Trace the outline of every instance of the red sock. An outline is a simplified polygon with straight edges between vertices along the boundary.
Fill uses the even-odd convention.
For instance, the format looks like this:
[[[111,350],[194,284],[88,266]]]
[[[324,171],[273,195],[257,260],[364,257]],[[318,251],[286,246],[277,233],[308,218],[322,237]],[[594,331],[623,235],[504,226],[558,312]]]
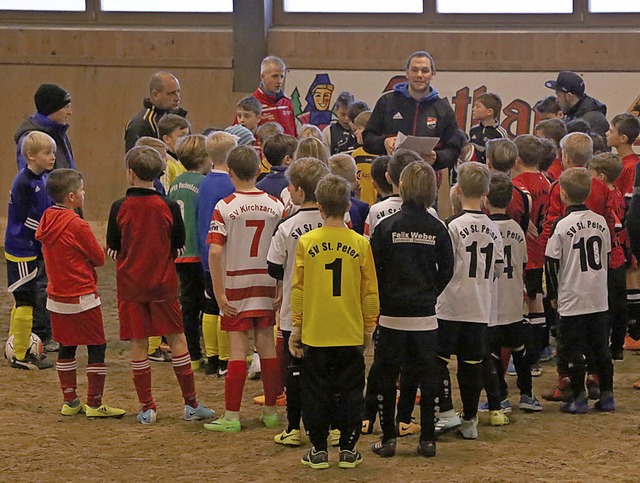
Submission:
[[[151,409],[156,410],[156,406],[153,400],[151,388],[151,367],[148,358],[140,361],[132,361],[134,387],[135,386],[139,401],[142,406],[142,412]]]
[[[280,369],[278,359],[276,358],[265,359],[261,358],[260,360],[263,386],[265,395],[265,406],[275,406],[277,397],[279,392]]]
[[[94,408],[99,407],[102,403],[102,399],[106,377],[107,372],[105,363],[94,363],[92,364],[88,364],[86,368],[88,385],[87,394],[87,405]]]
[[[77,387],[76,376],[77,363],[75,358],[71,359],[58,359],[56,363],[56,367],[63,395],[63,400],[66,402],[71,402],[78,398],[76,391]]]
[[[226,410],[238,412],[240,409],[244,386],[247,374],[246,361],[244,360],[230,360],[228,364],[228,371],[225,380],[225,406]]]
[[[188,352],[179,356],[173,356],[172,361],[173,368],[181,389],[185,403],[195,408],[198,406],[196,395],[194,376],[191,364],[191,359]]]
[[[276,352],[279,365],[279,377],[277,391],[276,391],[278,395],[284,393],[284,386],[286,378],[289,359],[287,356],[288,347],[285,347],[284,343],[284,339],[281,334],[281,330],[278,330],[278,335],[276,339]]]

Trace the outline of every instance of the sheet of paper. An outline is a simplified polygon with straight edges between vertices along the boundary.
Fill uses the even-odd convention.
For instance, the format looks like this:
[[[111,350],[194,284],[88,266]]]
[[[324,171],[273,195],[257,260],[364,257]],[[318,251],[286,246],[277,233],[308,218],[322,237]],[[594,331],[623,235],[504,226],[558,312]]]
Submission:
[[[421,155],[427,155],[432,152],[439,141],[439,138],[435,137],[424,137],[408,136],[400,132],[398,132],[395,145],[395,149],[401,148],[413,150],[414,151]]]

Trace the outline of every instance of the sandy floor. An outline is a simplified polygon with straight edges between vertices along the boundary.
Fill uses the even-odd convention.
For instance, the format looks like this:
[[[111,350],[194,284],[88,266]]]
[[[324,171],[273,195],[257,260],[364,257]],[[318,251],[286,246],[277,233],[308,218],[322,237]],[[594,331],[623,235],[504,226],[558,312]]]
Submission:
[[[115,296],[115,269],[111,262],[99,272],[104,316],[108,340],[107,362],[110,366],[104,402],[127,409],[128,413],[122,420],[87,420],[82,416],[67,418],[58,415],[62,399],[55,371],[31,372],[11,369],[6,362],[0,363],[0,414],[4,429],[0,435],[0,481],[33,481],[170,481],[268,481],[272,480],[319,481],[329,480],[370,481],[638,481],[638,465],[640,461],[640,391],[634,391],[630,386],[640,375],[640,354],[626,352],[624,362],[615,365],[616,397],[619,410],[614,414],[563,415],[558,412],[559,403],[546,403],[542,413],[531,415],[514,410],[509,427],[494,428],[489,426],[486,415],[481,416],[480,437],[478,441],[463,441],[449,434],[438,442],[438,457],[430,460],[415,456],[416,436],[400,439],[396,458],[383,460],[372,454],[368,447],[378,436],[364,436],[359,445],[366,461],[355,470],[338,470],[336,451],[329,456],[333,466],[323,473],[301,466],[299,458],[310,445],[306,441],[300,449],[284,448],[273,443],[272,438],[278,431],[267,430],[258,422],[259,407],[252,404],[252,397],[261,393],[261,382],[247,381],[242,417],[243,431],[237,434],[216,434],[204,430],[201,423],[183,422],[180,393],[170,363],[153,363],[154,396],[159,406],[159,419],[156,425],[146,428],[134,422],[138,406],[131,378],[127,344],[118,341]],[[198,373],[196,381],[201,401],[219,412],[223,412],[224,380]],[[0,324],[0,341],[4,347],[12,298],[4,292],[0,297],[0,309],[4,315]],[[554,380],[554,365],[546,365],[544,376],[534,379],[534,391],[539,393]],[[86,350],[79,350],[79,395],[87,393],[84,373]],[[509,377],[512,404],[517,402],[514,377]],[[0,266],[0,285],[6,285],[5,267]],[[286,414],[281,408],[281,422],[285,424]]]

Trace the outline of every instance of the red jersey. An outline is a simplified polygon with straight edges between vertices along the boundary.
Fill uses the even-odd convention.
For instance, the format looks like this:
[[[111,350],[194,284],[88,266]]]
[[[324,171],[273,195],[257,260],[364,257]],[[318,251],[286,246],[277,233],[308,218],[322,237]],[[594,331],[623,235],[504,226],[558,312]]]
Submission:
[[[512,220],[516,221],[525,233],[528,229],[530,217],[530,209],[528,197],[520,188],[514,185],[512,192],[512,200],[506,209],[506,213]]]
[[[550,167],[547,172],[548,177],[553,181],[558,181],[560,176],[564,170],[564,166],[563,165],[561,155],[554,160],[554,161]]]
[[[259,86],[252,95],[262,104],[262,111],[260,125],[273,121],[278,123],[283,127],[284,133],[297,137],[297,130],[293,107],[291,100],[284,95],[281,91],[274,96],[265,93]]]
[[[624,265],[626,260],[623,246],[624,234],[624,227],[623,222],[626,208],[624,196],[614,187],[610,189],[608,201],[608,208],[614,221],[614,228],[615,230],[612,242],[612,248],[610,256],[610,262],[609,267],[612,269],[618,268]]]
[[[606,221],[613,241],[615,229],[615,223],[612,212],[608,207],[610,190],[606,184],[597,178],[591,177],[591,192],[585,203],[590,210],[604,217]],[[560,196],[560,184],[558,180],[551,185],[549,195],[549,201],[544,221],[542,236],[543,243],[545,248],[551,232],[553,225],[558,218],[564,215],[566,211],[566,207],[562,202]]]
[[[545,176],[539,172],[524,172],[513,178],[512,183],[531,197],[530,218],[531,221],[538,231],[539,235],[535,238],[527,237],[527,250],[528,260],[526,270],[544,268],[545,252],[545,248],[544,241],[542,237],[543,229],[543,223],[545,214],[549,200],[549,193],[551,185]]]
[[[54,206],[47,209],[44,213],[35,236],[42,244],[42,250],[48,274],[48,280],[47,291],[48,295],[59,298],[68,298],[97,293],[97,275],[94,268],[105,264],[105,254],[92,231],[88,223],[72,210],[62,207]]]
[[[630,199],[633,193],[636,166],[639,160],[638,155],[633,153],[622,158],[623,169],[620,175],[613,184],[622,195],[630,201]]]
[[[107,245],[108,253],[116,262],[117,300],[147,303],[177,299],[178,281],[174,260],[184,249],[186,235],[179,205],[174,201],[152,189],[134,187],[127,190],[126,197],[114,202],[111,208],[107,229]]]

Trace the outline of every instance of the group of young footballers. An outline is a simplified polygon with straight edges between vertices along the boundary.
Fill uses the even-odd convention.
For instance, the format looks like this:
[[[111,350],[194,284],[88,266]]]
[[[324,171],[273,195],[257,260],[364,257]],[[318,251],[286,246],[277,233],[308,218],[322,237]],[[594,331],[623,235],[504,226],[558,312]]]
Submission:
[[[329,468],[328,445],[339,446],[339,468],[354,468],[364,460],[356,445],[361,434],[372,434],[378,414],[383,435],[371,448],[380,457],[395,456],[398,436],[419,433],[418,455],[435,457],[437,436],[456,428],[464,439],[478,439],[478,411],[489,410],[491,425],[508,425],[509,404],[504,350],[510,351],[520,392],[519,409],[529,412],[543,410],[532,389],[532,375],[539,375],[539,361],[549,349],[550,327],[555,327],[559,384],[542,397],[562,401],[561,412],[586,414],[589,397],[596,397],[595,410],[614,411],[612,360],[621,360],[628,318],[636,316],[640,286],[623,225],[638,160],[631,147],[640,132],[640,122],[628,113],[613,117],[606,141],[617,153],[594,154],[593,136],[582,132],[568,132],[556,112],[542,112],[534,133],[508,140],[498,122],[502,104],[496,94],[484,94],[475,101],[474,116],[480,123],[472,129],[452,176],[452,217],[442,222],[434,208],[438,190],[437,174],[417,153],[399,148],[390,156],[371,156],[362,150],[362,133],[371,114],[366,105],[343,92],[336,107],[339,119],[322,133],[313,126],[303,126],[298,140],[273,122],[259,125],[261,104],[250,96],[237,103],[237,126],[190,135],[188,121],[170,113],[161,120],[162,139],[141,137],[125,157],[129,190],[111,206],[107,230],[106,254],[115,260],[120,339],[130,341],[133,380],[141,407],[136,421],[152,425],[158,416],[151,388],[150,354],[156,354],[162,336],[170,348],[170,359],[183,396],[185,420],[210,420],[203,427],[216,432],[240,432],[240,407],[249,365],[259,365],[264,391],[260,421],[271,430],[280,425],[276,406],[286,404],[288,426],[273,438],[276,444],[300,446],[302,421],[312,446],[302,457],[302,463],[316,469]],[[45,369],[53,363],[28,351],[38,259],[44,258],[49,278],[47,292],[53,337],[60,345],[57,363],[65,416],[122,417],[126,411],[103,404],[106,347],[95,268],[105,264],[105,251],[79,213],[84,203],[83,175],[75,169],[52,169],[56,144],[47,134],[35,131],[26,136],[21,148],[27,163],[12,185],[5,247],[10,289],[15,298],[10,331],[14,338],[13,368]],[[225,413],[219,418],[197,399],[193,370],[225,376]],[[86,404],[77,395],[76,346],[88,345]],[[449,364],[455,354],[462,412],[454,411]],[[365,388],[365,352],[372,343],[375,349]],[[420,424],[411,419],[419,388]],[[484,388],[488,402],[479,403]]]

